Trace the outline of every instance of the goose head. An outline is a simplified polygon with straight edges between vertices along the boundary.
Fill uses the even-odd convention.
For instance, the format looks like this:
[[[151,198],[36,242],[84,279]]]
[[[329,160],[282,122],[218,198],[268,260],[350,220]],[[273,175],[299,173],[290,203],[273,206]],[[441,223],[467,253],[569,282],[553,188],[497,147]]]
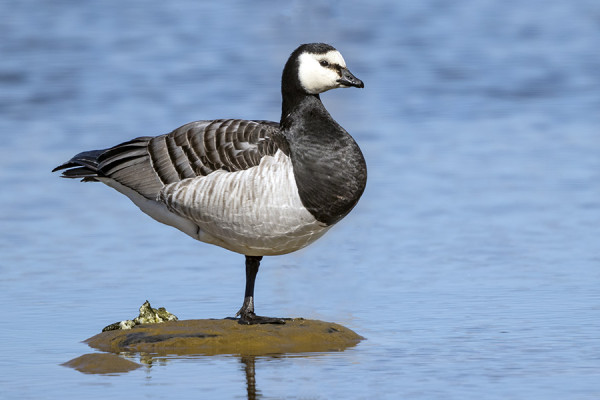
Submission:
[[[317,95],[326,91],[337,88],[355,87],[360,88],[364,88],[364,83],[350,72],[340,52],[330,45],[322,43],[311,43],[302,45],[293,52],[285,66],[282,79],[282,92],[295,92],[299,91],[305,94],[312,95]]]

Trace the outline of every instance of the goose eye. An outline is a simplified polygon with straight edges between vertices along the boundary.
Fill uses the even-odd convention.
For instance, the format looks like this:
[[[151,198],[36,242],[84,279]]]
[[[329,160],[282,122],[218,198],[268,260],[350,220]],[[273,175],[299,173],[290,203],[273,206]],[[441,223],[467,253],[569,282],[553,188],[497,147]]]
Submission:
[[[329,66],[329,62],[325,60],[321,60],[320,63],[321,66],[323,67],[327,67]]]

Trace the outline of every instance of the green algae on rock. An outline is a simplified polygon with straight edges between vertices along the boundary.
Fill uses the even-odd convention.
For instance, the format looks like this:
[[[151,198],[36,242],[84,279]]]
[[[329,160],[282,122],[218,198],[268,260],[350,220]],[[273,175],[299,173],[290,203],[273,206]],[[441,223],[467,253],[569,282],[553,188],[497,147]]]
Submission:
[[[146,300],[144,304],[139,309],[139,316],[131,320],[125,320],[111,324],[103,328],[102,332],[117,330],[129,330],[136,326],[144,324],[150,324],[161,323],[169,321],[177,321],[178,319],[176,316],[170,313],[163,307],[156,309],[152,308],[148,300]]]

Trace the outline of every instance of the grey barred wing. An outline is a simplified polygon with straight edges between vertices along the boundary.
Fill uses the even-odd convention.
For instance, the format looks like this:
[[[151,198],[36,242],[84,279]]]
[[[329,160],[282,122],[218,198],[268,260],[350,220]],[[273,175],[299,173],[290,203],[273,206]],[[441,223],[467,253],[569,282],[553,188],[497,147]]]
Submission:
[[[163,184],[173,183],[188,178],[207,175],[217,170],[224,170],[230,172],[247,169],[260,163],[260,159],[266,155],[273,155],[277,149],[273,135],[279,132],[279,124],[267,121],[236,120],[228,120],[199,121],[187,124],[166,135],[160,136],[151,140],[148,146],[148,151],[157,175]]]
[[[105,150],[99,150],[81,153],[54,170],[66,169],[62,176],[69,178],[81,178],[86,181],[103,180],[102,178],[109,178],[151,200],[156,200],[165,185],[178,182],[185,179],[205,176],[219,170],[231,172],[242,170],[258,165],[264,156],[273,155],[277,151],[280,134],[278,123],[267,121],[252,121],[236,119],[197,121],[182,126],[168,134],[152,137],[140,137]]]

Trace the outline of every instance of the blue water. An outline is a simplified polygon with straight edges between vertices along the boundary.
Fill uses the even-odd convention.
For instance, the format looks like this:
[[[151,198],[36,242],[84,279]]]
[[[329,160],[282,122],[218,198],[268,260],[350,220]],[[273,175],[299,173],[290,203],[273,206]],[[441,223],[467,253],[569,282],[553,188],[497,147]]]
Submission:
[[[595,0],[505,0],[324,2],[234,2],[50,1],[8,0],[0,3],[0,296],[3,322],[0,326],[0,398],[174,398],[261,398],[549,399],[600,399],[600,50],[600,3]],[[114,321],[131,317],[146,298],[185,319],[232,316],[242,303],[243,257],[193,240],[146,217],[122,195],[102,185],[62,180],[50,170],[79,151],[107,147],[136,136],[161,134],[192,120],[225,117],[279,120],[279,79],[286,57],[300,42],[325,41],[341,50],[351,70],[365,82],[366,89],[337,90],[321,96],[331,113],[360,143],[369,167],[368,188],[356,209],[320,241],[299,253],[264,259],[257,285],[257,312],[266,315],[298,316],[342,323],[368,338],[356,347],[335,353],[259,357],[250,363],[235,356],[159,358],[137,371],[119,375],[86,375],[59,364],[93,350],[80,342]],[[255,363],[255,393],[250,393],[245,369]]]

